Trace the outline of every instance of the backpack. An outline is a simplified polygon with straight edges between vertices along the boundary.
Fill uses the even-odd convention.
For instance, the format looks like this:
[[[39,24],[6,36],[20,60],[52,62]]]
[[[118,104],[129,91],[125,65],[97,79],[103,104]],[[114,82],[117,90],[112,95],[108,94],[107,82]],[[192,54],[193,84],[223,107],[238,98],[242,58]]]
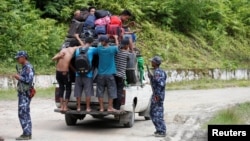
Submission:
[[[107,24],[107,34],[112,35],[118,35],[119,37],[122,36],[123,30],[122,32],[122,28],[118,25],[113,25],[109,24],[108,26]]]
[[[121,19],[117,16],[111,16],[110,18],[110,22],[107,26],[107,34],[112,35],[119,35],[117,36],[121,37],[123,33],[122,27],[122,23]]]
[[[122,22],[120,18],[117,16],[111,16],[110,19],[110,24],[115,25],[117,25],[122,26]]]
[[[95,27],[95,22],[96,18],[95,15],[88,15],[88,16],[83,25],[85,27],[91,29]]]
[[[95,28],[95,34],[99,35],[100,34],[106,34],[106,26],[101,25],[97,25]]]
[[[98,19],[103,18],[107,16],[111,16],[111,13],[109,11],[105,10],[96,10],[95,15],[97,20]]]
[[[75,64],[76,72],[80,74],[81,75],[85,75],[91,71],[91,66],[87,56],[87,53],[89,48],[88,47],[84,49],[83,48],[79,48],[79,54],[75,59]]]

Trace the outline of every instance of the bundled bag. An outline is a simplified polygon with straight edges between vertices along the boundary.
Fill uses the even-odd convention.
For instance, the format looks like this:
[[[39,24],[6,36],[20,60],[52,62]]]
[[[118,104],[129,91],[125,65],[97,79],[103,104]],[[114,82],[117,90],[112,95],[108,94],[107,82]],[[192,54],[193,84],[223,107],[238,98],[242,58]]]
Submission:
[[[73,19],[70,24],[70,26],[68,32],[67,38],[75,38],[74,35],[75,34],[77,33],[79,29],[81,29],[84,23],[85,22],[80,22],[74,19]]]
[[[122,36],[124,32],[122,28],[122,23],[121,19],[117,16],[111,16],[110,18],[110,22],[107,26],[107,34],[108,34],[112,36],[113,35],[118,35],[118,37],[121,37]]]
[[[123,31],[121,27],[117,25],[108,25],[107,28],[107,34],[112,35],[110,36],[114,35],[118,35],[119,37],[122,36]]]
[[[95,15],[97,20],[98,19],[103,18],[107,16],[111,16],[111,13],[109,11],[105,10],[96,10]]]
[[[122,26],[122,22],[119,16],[111,16],[110,19],[110,24],[115,25],[117,25]]]
[[[111,21],[109,16],[105,16],[105,17],[97,19],[95,22],[95,25],[99,26],[98,25],[100,26],[104,26],[105,24],[105,26],[111,22],[109,21]]]
[[[95,32],[97,35],[102,34],[106,34],[107,33],[106,30],[107,26],[110,22],[110,17],[109,16],[105,16],[105,17],[97,19],[95,22],[96,27],[95,28]]]
[[[137,61],[136,54],[132,53],[129,53],[129,58],[127,63],[126,74],[126,80],[128,84],[136,84],[138,80],[138,76],[137,78],[138,72],[138,68],[137,68],[138,66]]]
[[[105,26],[101,25],[99,25],[95,27],[95,34],[99,35],[100,34],[106,34],[106,26],[104,25]]]
[[[83,26],[87,28],[92,29],[95,27],[95,22],[96,18],[95,15],[89,15],[85,21],[83,25]]]

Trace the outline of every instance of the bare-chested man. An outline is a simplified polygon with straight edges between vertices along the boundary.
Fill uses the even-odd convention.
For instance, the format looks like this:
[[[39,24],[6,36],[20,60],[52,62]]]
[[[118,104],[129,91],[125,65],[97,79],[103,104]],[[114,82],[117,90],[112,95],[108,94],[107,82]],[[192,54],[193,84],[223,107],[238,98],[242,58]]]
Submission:
[[[67,105],[68,105],[68,101],[70,97],[71,91],[71,83],[70,79],[69,72],[70,63],[76,49],[80,47],[67,47],[69,48],[64,48],[52,58],[52,60],[57,61],[56,68],[56,78],[58,82],[59,86],[59,91],[60,103],[61,111],[64,112],[68,110]],[[65,102],[64,101],[64,93],[66,87],[66,91]]]

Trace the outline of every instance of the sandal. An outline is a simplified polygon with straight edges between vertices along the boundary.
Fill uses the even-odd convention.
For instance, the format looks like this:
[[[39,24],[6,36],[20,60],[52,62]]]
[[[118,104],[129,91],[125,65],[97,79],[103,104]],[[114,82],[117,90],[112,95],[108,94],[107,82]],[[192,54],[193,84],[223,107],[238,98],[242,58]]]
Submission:
[[[87,112],[91,112],[93,110],[89,109],[86,109]]]

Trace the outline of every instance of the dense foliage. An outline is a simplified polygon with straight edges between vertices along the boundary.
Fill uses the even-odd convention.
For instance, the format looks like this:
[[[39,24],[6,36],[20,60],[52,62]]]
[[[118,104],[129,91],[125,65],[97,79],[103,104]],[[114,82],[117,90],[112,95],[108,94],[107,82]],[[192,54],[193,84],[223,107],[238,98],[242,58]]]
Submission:
[[[250,55],[250,1],[246,0],[175,0],[162,1],[142,0],[111,0],[107,1],[103,0],[16,0],[2,0],[0,7],[0,48],[1,52],[0,57],[2,61],[0,65],[2,73],[13,67],[8,64],[14,64],[13,56],[16,51],[21,49],[27,50],[30,55],[30,59],[35,66],[43,73],[49,73],[54,67],[51,58],[58,50],[63,41],[67,31],[68,23],[74,11],[83,7],[91,6],[95,6],[99,9],[108,9],[114,14],[119,14],[123,9],[127,9],[131,10],[134,16],[133,18],[138,24],[142,31],[138,33],[138,38],[137,47],[140,48],[146,59],[156,54],[161,55],[164,59],[164,66],[170,68],[229,68],[250,67]]]
[[[28,0],[20,1],[16,0],[8,1],[1,1],[0,9],[1,13],[0,14],[0,43],[1,49],[0,47],[1,52],[0,57],[2,61],[1,65],[1,69],[6,69],[9,73],[9,68],[14,68],[15,64],[14,63],[15,61],[14,56],[17,50],[27,50],[29,55],[30,59],[36,68],[44,68],[53,64],[50,60],[52,55],[58,50],[59,46],[62,41],[65,30],[60,24],[56,25],[57,21],[53,19],[44,18],[46,19],[39,18],[42,12],[35,9],[33,5],[32,6]]]

